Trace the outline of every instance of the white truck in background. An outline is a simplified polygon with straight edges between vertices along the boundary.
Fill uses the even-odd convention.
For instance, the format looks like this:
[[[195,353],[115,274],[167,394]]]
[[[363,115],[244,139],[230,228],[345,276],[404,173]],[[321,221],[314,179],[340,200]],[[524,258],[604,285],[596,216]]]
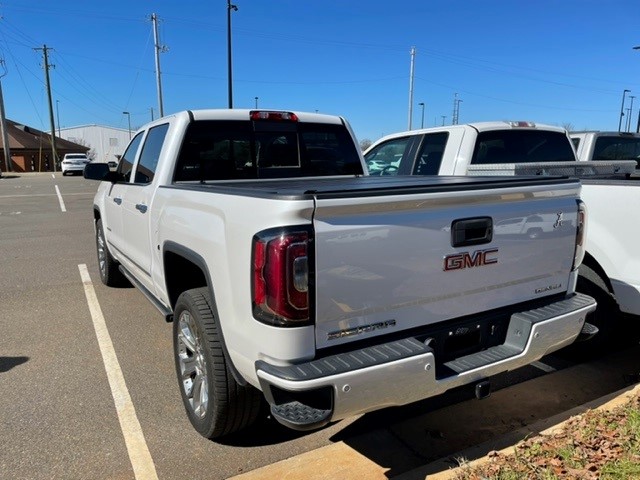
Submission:
[[[580,181],[564,178],[379,177],[366,175],[364,161],[348,123],[341,117],[309,113],[234,109],[183,111],[142,127],[133,137],[114,173],[106,164],[87,164],[83,176],[101,181],[93,205],[99,273],[104,284],[116,286],[126,278],[143,293],[168,321],[173,321],[174,356],[179,387],[188,417],[195,429],[207,438],[218,438],[246,428],[257,419],[265,399],[274,419],[289,427],[306,431],[352,415],[432,397],[463,384],[475,384],[479,399],[489,394],[489,376],[526,365],[592,331],[584,319],[595,307],[594,298],[574,292],[583,249],[585,213],[579,197]],[[492,227],[505,218],[535,216],[556,218],[543,243],[523,235],[500,235]]]
[[[639,164],[636,167],[640,166],[640,134],[636,133],[604,131],[576,131],[568,133],[576,151],[578,160],[583,161],[611,161],[622,160],[635,161]]]
[[[640,182],[635,173],[636,159],[640,146],[640,134],[611,134],[577,133],[572,142],[564,128],[527,122],[508,122],[498,121],[446,126],[403,132],[389,135],[372,144],[364,153],[367,164],[376,161],[374,175],[566,175],[580,178],[582,185],[581,197],[588,207],[589,221],[585,258],[580,268],[577,290],[597,298],[598,307],[588,320],[602,331],[596,338],[604,340],[623,325],[619,311],[640,316],[640,251],[637,246],[640,230],[636,211],[640,201]],[[578,163],[573,144],[591,161]],[[544,249],[544,230],[535,230],[540,247]],[[528,232],[524,219],[514,218],[508,222],[520,223]],[[496,225],[496,228],[509,229],[510,225]],[[594,159],[590,156],[593,151],[600,152]],[[557,222],[565,222],[559,216]]]

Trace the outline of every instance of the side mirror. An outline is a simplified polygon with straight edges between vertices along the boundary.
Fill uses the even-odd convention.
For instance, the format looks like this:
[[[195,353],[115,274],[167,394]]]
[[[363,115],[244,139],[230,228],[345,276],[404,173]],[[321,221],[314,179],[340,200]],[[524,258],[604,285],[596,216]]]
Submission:
[[[84,178],[87,179],[102,181],[109,181],[113,183],[117,182],[118,173],[114,172],[111,172],[107,163],[88,163],[85,167],[83,173]]]

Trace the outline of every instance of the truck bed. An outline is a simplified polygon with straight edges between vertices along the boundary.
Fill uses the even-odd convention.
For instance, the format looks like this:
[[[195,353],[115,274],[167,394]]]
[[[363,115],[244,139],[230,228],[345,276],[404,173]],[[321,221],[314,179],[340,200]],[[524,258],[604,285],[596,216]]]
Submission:
[[[483,177],[451,176],[358,176],[354,177],[312,177],[293,179],[234,181],[225,181],[205,183],[183,182],[160,188],[175,188],[202,191],[214,191],[218,193],[229,193],[254,197],[299,200],[318,198],[373,196],[395,190],[399,194],[409,194],[419,192],[446,192],[460,190],[474,190],[500,188],[517,188],[536,185],[555,185],[568,183],[570,179],[565,176],[550,177],[522,176],[506,178],[502,176]]]

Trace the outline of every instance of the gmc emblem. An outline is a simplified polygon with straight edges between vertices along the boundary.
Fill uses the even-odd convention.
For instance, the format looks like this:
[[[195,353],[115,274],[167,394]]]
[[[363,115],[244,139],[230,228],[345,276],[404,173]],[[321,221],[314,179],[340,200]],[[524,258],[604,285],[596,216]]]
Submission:
[[[468,268],[477,267],[498,263],[498,259],[491,256],[497,254],[499,248],[492,248],[494,249],[478,250],[471,253],[467,252],[456,254],[448,255],[444,257],[444,271],[459,270]]]

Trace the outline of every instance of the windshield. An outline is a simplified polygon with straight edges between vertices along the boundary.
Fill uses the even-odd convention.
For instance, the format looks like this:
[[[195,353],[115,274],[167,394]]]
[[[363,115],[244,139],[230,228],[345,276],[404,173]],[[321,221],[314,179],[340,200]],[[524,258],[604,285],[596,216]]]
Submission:
[[[572,145],[567,136],[561,132],[534,130],[498,130],[479,133],[471,164],[529,163],[538,162],[570,162],[576,160]]]
[[[347,129],[341,125],[290,122],[248,121],[195,121],[188,126],[179,156],[173,181],[194,181],[270,178],[282,178],[306,176],[345,175],[363,174],[362,165],[353,140]]]

